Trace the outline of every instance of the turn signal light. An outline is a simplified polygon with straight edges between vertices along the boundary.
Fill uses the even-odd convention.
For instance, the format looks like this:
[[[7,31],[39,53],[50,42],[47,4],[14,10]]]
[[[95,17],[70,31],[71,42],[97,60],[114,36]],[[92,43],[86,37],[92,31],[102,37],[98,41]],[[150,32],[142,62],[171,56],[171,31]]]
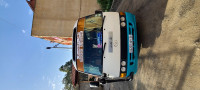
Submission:
[[[123,12],[118,13],[121,15],[125,15],[125,13]]]
[[[122,78],[126,76],[126,73],[121,73],[120,76]]]

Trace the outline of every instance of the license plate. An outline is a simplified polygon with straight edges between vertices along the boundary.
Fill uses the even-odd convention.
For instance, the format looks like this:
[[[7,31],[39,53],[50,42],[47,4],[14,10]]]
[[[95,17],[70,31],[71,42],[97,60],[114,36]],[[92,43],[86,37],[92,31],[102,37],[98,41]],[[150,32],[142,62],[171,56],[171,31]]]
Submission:
[[[108,37],[109,35],[108,42],[109,40],[108,49],[111,54],[113,51],[113,32],[109,32],[109,33]]]
[[[133,36],[131,35],[129,35],[129,53],[133,53]]]

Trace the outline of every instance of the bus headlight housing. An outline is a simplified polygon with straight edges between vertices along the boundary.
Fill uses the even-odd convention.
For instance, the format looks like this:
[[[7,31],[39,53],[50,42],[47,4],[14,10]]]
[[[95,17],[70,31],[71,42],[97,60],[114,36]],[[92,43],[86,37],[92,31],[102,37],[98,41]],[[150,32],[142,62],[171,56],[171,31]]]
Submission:
[[[122,61],[121,64],[123,66],[127,65],[126,64],[126,61]]]
[[[120,77],[122,78],[126,77],[126,67],[121,67]]]
[[[125,28],[126,24],[126,16],[124,12],[119,12],[120,18],[119,17],[120,21],[120,24],[121,28]]]
[[[125,21],[125,17],[123,15],[120,19],[121,21]]]
[[[125,22],[121,22],[121,26],[124,27],[126,26],[126,23]]]
[[[126,68],[125,67],[121,67],[121,71],[124,72],[126,71]]]

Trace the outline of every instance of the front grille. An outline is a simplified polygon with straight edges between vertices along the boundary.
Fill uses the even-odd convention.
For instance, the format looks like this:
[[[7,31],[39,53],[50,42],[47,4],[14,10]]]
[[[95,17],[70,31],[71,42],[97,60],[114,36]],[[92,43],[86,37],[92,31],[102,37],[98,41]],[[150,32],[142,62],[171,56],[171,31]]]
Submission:
[[[121,28],[121,59],[122,59],[126,60],[127,58],[127,32],[126,28]]]
[[[127,47],[127,26],[126,24],[123,28],[120,24],[120,30],[121,34],[120,32],[120,37],[121,41],[120,39],[121,43],[121,62],[124,61],[128,62],[127,61],[128,57],[127,58],[128,53],[126,52],[128,52]],[[121,71],[122,66],[120,66],[120,73],[124,73],[124,72]],[[119,17],[119,20],[122,16],[125,17],[125,15],[124,15],[123,15]],[[126,71],[125,72],[127,71],[127,62],[126,64],[125,68],[126,66]],[[127,20],[123,21],[126,22],[126,21]],[[120,23],[121,25],[121,20]]]

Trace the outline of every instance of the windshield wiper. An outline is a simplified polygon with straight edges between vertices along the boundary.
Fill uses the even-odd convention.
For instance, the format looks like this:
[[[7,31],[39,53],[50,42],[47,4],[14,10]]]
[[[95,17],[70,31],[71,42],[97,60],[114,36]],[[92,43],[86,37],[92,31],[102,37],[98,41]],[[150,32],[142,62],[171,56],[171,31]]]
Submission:
[[[103,52],[103,58],[104,56],[105,49],[106,45],[106,42],[104,43]]]
[[[106,45],[106,41],[103,46],[103,58],[104,56],[105,49]],[[102,30],[103,32],[103,28],[105,19],[106,16],[103,17],[102,26]]]
[[[103,17],[102,26],[102,31],[103,29],[105,18],[106,16]]]

